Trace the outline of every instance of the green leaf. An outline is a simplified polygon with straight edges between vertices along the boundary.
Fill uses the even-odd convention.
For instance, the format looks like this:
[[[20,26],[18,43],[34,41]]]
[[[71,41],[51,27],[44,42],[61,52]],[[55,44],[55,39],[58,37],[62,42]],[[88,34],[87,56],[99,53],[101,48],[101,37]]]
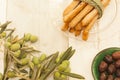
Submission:
[[[70,51],[71,53],[72,47],[69,47],[64,53],[61,57],[58,63],[57,62],[57,66],[62,63],[62,61],[66,60],[66,59],[69,55]]]
[[[20,72],[28,74],[28,71],[24,69],[22,70],[20,70]]]
[[[75,51],[76,50],[72,50],[67,57],[66,60],[68,60],[74,55]]]
[[[54,55],[48,64],[47,68],[44,70],[46,70],[45,73],[40,76],[40,80],[44,80],[53,72],[56,67],[55,59],[56,60],[57,59],[59,52],[55,53]]]
[[[78,74],[66,72],[60,72],[62,74],[73,78],[82,79],[86,79],[84,77]]]
[[[0,34],[5,30],[9,23],[10,24],[12,22],[8,21],[7,22],[1,25],[0,24],[1,31],[0,29]]]
[[[59,52],[56,52],[52,59],[50,61],[47,67],[47,68],[51,68],[52,65],[55,64],[55,60],[57,59]]]

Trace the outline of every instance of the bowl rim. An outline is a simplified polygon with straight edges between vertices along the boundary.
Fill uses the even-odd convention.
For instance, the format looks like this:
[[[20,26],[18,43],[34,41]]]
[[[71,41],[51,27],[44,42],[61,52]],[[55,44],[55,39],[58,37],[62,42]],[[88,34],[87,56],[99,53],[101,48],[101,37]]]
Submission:
[[[95,61],[100,54],[105,51],[110,49],[114,49],[112,48],[116,49],[116,51],[120,51],[120,47],[109,47],[104,49],[100,51],[99,51],[93,59],[92,61],[91,68],[92,75],[94,80],[96,80],[95,77],[93,70],[93,66],[95,63]],[[117,49],[118,49],[119,50],[117,50]]]

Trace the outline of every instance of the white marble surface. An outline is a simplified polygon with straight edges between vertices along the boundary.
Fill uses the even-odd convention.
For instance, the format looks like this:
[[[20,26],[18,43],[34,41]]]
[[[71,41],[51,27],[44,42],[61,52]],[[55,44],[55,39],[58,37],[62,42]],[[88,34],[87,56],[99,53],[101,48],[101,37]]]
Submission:
[[[29,32],[37,35],[38,37],[39,35],[39,41],[36,46],[41,50],[49,54],[53,53],[56,51],[61,51],[65,50],[68,46],[74,46],[72,47],[76,49],[76,52],[74,56],[72,57],[71,62],[72,71],[80,74],[84,76],[85,76],[86,80],[93,80],[92,74],[91,71],[91,64],[94,57],[99,51],[105,48],[109,47],[120,46],[120,26],[119,28],[120,22],[120,0],[116,0],[118,4],[117,7],[117,16],[115,20],[111,26],[112,26],[111,31],[109,32],[107,31],[99,35],[100,34],[94,34],[95,38],[92,37],[94,36],[90,36],[90,39],[92,39],[92,41],[87,41],[87,42],[80,40],[78,40],[71,38],[66,37],[58,28],[58,27],[62,25],[62,13],[64,9],[72,0],[29,0],[8,0],[7,5],[7,9],[4,1],[7,1],[5,0],[0,0],[0,22],[4,22],[6,20],[11,20],[13,23],[9,26],[14,27],[16,27],[17,33],[17,34],[21,35],[27,32]],[[76,80],[74,79],[69,79],[72,80]],[[0,71],[2,71],[1,68]]]

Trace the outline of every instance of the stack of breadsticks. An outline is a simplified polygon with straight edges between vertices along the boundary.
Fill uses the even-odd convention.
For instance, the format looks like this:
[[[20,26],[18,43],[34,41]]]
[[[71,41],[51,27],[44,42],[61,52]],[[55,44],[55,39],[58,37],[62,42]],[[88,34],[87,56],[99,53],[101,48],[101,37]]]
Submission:
[[[79,0],[73,0],[71,4],[64,10],[63,15],[64,25],[62,27],[62,31],[70,31],[68,32],[73,33],[76,35],[74,36],[79,36],[80,34],[82,35],[82,39],[85,40],[87,40],[89,35],[89,33],[92,27],[97,20],[98,18],[99,20],[99,13],[97,8],[96,8],[92,5],[86,2]],[[101,0],[101,4],[103,5],[103,9],[109,4],[110,0]]]

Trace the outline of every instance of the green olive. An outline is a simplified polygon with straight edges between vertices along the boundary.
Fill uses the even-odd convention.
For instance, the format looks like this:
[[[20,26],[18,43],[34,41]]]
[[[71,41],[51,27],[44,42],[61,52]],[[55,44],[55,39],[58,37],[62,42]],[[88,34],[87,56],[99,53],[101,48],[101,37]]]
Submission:
[[[58,68],[59,71],[63,71],[67,69],[68,65],[65,63],[63,63],[59,65]]]
[[[33,62],[29,62],[29,65],[31,69],[34,69],[34,65]]]
[[[30,37],[30,41],[33,43],[37,41],[38,39],[38,37],[33,35]]]
[[[67,78],[67,76],[65,75],[61,75],[62,80],[66,80]]]
[[[11,38],[10,37],[6,40],[9,42],[11,42]]]
[[[32,60],[32,62],[36,65],[40,64],[39,63],[39,58],[35,56],[34,56]]]
[[[2,32],[1,35],[2,37],[6,37],[6,32]]]
[[[63,56],[64,52],[63,51],[60,55],[60,58]]]
[[[43,55],[42,53],[39,59],[41,61],[42,61],[46,58],[46,54],[43,53]]]
[[[2,80],[3,76],[1,72],[0,75],[0,80]]]
[[[20,60],[21,64],[21,65],[25,65],[28,64],[29,60],[28,58],[24,58]]]
[[[24,35],[24,39],[25,41],[29,41],[31,36],[31,35],[32,34],[28,33]]]
[[[10,42],[6,42],[5,45],[6,48],[10,48],[11,44]]]
[[[27,53],[22,53],[20,56],[21,60],[23,58],[26,58],[27,57]]]
[[[56,62],[57,64],[59,62],[60,58],[61,57],[57,57]]]
[[[24,40],[22,39],[17,42],[21,45],[24,43]]]
[[[16,44],[12,44],[10,48],[11,48],[12,51],[16,51],[20,49],[20,44],[18,43],[14,43]]]
[[[7,74],[8,79],[9,78],[13,78],[16,77],[15,72],[11,71],[8,71]]]
[[[67,68],[66,69],[64,72],[71,72],[71,68],[69,67]]]
[[[37,67],[40,68],[41,66],[41,64],[38,64]]]
[[[62,75],[57,71],[55,72],[54,73],[54,78],[58,78]]]
[[[17,50],[19,51],[15,51],[14,55],[15,57],[19,57],[21,53],[21,50]]]
[[[61,63],[63,64],[67,64],[69,67],[70,63],[68,60],[65,60]]]

